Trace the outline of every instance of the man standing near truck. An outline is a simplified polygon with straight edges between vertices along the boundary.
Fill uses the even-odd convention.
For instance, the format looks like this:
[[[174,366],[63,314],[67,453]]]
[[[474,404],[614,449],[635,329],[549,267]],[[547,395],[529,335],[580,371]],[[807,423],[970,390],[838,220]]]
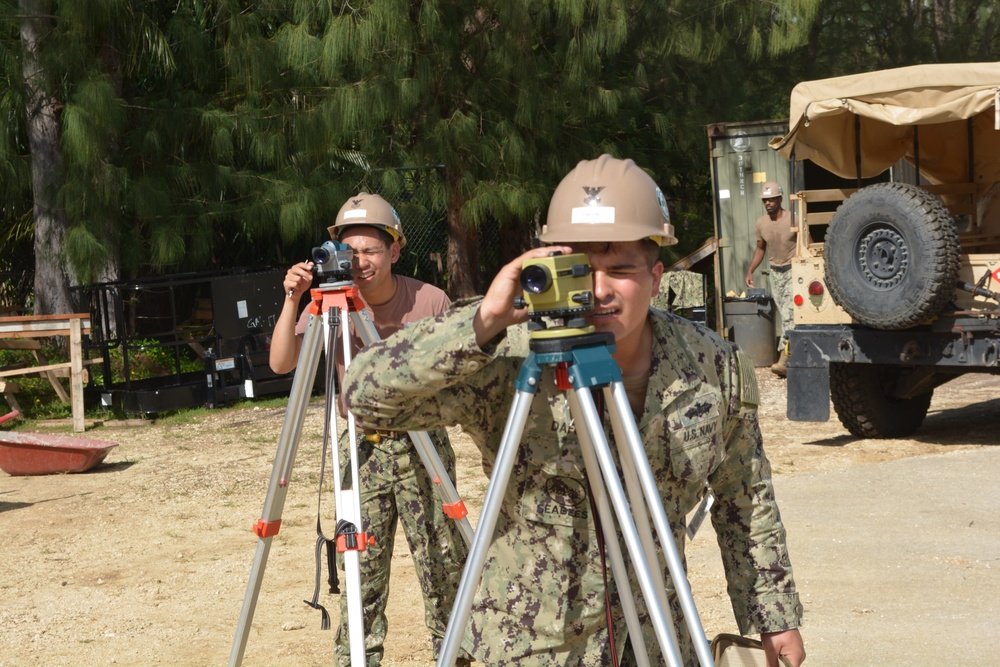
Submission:
[[[795,253],[797,237],[792,225],[792,218],[790,212],[782,208],[783,190],[777,182],[769,181],[762,186],[761,195],[766,214],[756,219],[756,233],[757,245],[745,278],[746,286],[754,289],[753,273],[763,260],[767,251],[771,270],[769,280],[773,297],[781,319],[782,334],[778,342],[779,360],[769,368],[774,373],[783,378],[787,376],[788,344],[787,333],[794,327],[791,293],[791,261]]]

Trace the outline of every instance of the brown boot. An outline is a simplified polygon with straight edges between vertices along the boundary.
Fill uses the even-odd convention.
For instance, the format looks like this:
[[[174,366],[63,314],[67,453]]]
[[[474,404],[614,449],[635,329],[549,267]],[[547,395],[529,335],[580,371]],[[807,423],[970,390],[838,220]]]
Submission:
[[[787,366],[788,354],[786,350],[782,350],[778,361],[770,367],[771,372],[783,378],[787,377]]]

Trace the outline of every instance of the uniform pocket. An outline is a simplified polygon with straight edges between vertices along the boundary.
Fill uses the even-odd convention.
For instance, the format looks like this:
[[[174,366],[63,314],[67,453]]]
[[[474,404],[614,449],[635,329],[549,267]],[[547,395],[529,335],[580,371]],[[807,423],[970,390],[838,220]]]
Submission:
[[[571,527],[587,521],[589,516],[589,506],[588,493],[585,480],[571,473],[570,469],[561,470],[552,466],[543,466],[529,465],[527,472],[521,506],[521,514],[525,519],[547,524]]]
[[[718,464],[722,439],[722,425],[718,401],[714,394],[695,398],[675,412],[670,421],[680,426],[670,431],[670,458],[672,471],[675,476],[682,479],[704,479]]]
[[[526,458],[521,499],[521,516],[527,520],[556,526],[579,527],[589,520],[589,496],[578,445],[572,443],[564,451],[550,435],[546,441],[530,440],[524,444],[529,453]]]

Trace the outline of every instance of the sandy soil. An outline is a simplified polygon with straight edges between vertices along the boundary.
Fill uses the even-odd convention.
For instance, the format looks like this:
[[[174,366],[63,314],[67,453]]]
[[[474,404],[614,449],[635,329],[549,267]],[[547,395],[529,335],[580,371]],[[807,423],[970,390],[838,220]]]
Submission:
[[[139,426],[109,424],[89,431],[86,436],[118,443],[104,464],[85,474],[17,478],[0,473],[0,559],[0,665],[220,665],[228,661],[257,543],[250,526],[260,517],[284,410],[280,407],[225,409]],[[996,444],[999,378],[966,376],[939,390],[925,425],[913,439],[885,441],[854,440],[836,420],[819,424],[789,423],[784,416],[784,382],[759,369],[762,394],[761,421],[778,486],[782,477]],[[323,402],[316,400],[310,405],[284,510],[282,529],[273,543],[246,649],[244,665],[330,665],[333,633],[319,631],[320,615],[301,602],[312,595]],[[408,550],[398,534],[395,549],[389,635],[384,665],[431,665],[429,642]],[[735,630],[722,582],[710,562],[717,554],[699,534],[689,551],[692,586],[707,633]],[[486,487],[477,452],[457,429],[452,434],[459,460],[458,486],[475,519]],[[325,493],[321,515],[328,532],[333,528],[331,496]],[[326,595],[322,599],[336,619],[337,598]]]

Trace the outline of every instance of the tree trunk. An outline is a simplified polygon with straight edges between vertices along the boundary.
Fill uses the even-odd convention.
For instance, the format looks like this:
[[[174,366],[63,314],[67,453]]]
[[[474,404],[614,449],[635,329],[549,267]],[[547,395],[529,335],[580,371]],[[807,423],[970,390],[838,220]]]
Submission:
[[[26,90],[26,112],[32,177],[35,257],[34,314],[72,313],[77,310],[70,288],[72,279],[63,251],[68,221],[64,212],[57,207],[57,193],[62,181],[62,165],[60,149],[60,105],[48,88],[49,84],[40,57],[45,36],[52,31],[54,24],[51,3],[46,0],[18,0],[21,15],[20,30],[23,50],[22,67]]]
[[[477,233],[474,227],[466,223],[461,212],[463,201],[457,175],[447,169],[445,178],[448,191],[448,209],[447,213],[448,235],[447,269],[448,273],[447,292],[454,299],[470,297],[476,295],[479,282],[479,267]]]
[[[499,267],[511,261],[533,247],[535,229],[528,225],[501,225],[498,230],[499,239],[498,256],[495,260]]]
[[[109,251],[108,259],[95,275],[81,282],[100,283],[115,282],[119,280],[121,272],[120,247],[113,228],[118,221],[113,219],[109,216],[104,222],[106,233],[104,237],[106,246]],[[121,51],[114,47],[111,43],[106,41],[100,47],[98,55],[103,69],[113,84],[116,95],[119,99],[125,100],[125,77]],[[109,138],[108,154],[115,155],[120,154],[122,141],[117,133]],[[113,310],[111,316],[114,321]]]

